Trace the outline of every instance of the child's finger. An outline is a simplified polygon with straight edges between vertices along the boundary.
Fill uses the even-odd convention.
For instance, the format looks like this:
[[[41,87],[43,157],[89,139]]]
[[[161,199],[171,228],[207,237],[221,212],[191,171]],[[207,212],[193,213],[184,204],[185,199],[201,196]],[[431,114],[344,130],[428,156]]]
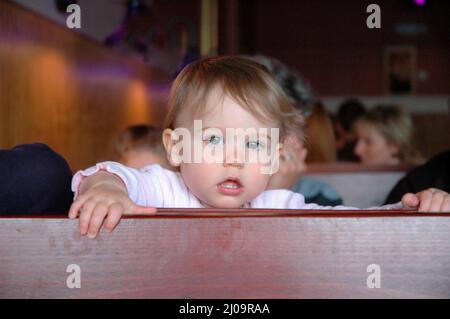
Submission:
[[[79,225],[80,233],[81,235],[85,235],[87,233],[90,219],[92,214],[93,209],[95,208],[96,202],[92,200],[86,202],[80,210],[81,212],[79,217],[79,221],[80,227]]]
[[[117,225],[118,224],[123,213],[123,207],[118,203],[114,203],[116,204],[112,204],[109,208],[108,215],[104,224],[104,230],[107,232],[111,232]]]
[[[92,239],[96,237],[101,226],[108,212],[108,207],[106,203],[100,202],[102,203],[98,203],[93,211],[89,224],[88,232],[87,236]]]
[[[135,205],[133,205],[130,210],[129,214],[141,215],[150,214],[155,214],[157,210],[155,207],[150,207]]]
[[[406,193],[402,198],[402,202],[405,207],[406,205],[406,208],[411,209],[418,208],[420,201],[417,195],[410,193]]]
[[[441,211],[446,212],[450,212],[450,195],[446,195],[443,203],[441,209]]]
[[[431,190],[427,190],[420,193],[419,192],[420,204],[418,211],[423,212],[429,212],[431,207],[433,194]]]
[[[78,213],[79,210],[82,204],[79,202],[73,202],[69,210],[68,217],[71,219],[75,219],[77,217]]]
[[[444,201],[444,193],[440,192],[434,192],[436,193],[432,194],[431,203],[429,210],[429,212],[437,212],[441,211],[441,207]]]
[[[77,217],[78,215],[78,213],[83,205],[87,199],[88,198],[82,195],[81,195],[73,202],[69,210],[69,215],[68,213],[69,218],[73,219]]]

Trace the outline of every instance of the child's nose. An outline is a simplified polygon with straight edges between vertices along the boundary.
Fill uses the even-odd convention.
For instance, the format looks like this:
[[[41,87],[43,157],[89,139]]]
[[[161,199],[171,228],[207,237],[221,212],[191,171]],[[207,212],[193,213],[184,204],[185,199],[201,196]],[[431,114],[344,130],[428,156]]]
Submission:
[[[245,154],[241,154],[236,146],[233,148],[227,148],[225,154],[224,166],[230,166],[243,167],[245,163]]]
[[[224,165],[224,167],[231,167],[242,168],[244,167],[244,163],[240,163],[236,162],[235,163],[225,162]]]

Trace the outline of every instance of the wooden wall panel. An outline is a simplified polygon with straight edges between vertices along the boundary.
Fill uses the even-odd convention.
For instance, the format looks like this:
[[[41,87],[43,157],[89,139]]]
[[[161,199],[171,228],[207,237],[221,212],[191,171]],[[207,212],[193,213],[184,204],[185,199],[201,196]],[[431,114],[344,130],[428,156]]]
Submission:
[[[414,127],[414,143],[421,154],[425,158],[430,158],[442,152],[450,149],[450,114],[412,114],[412,116]]]
[[[131,61],[75,32],[58,25],[47,19],[7,1],[0,1],[0,147],[5,148],[24,143],[42,142],[48,144],[66,158],[74,170],[86,167],[100,160],[107,159],[108,146],[115,133],[128,125],[142,123],[161,125],[165,110],[165,99],[170,83],[167,77],[153,71],[146,65],[137,61]]]

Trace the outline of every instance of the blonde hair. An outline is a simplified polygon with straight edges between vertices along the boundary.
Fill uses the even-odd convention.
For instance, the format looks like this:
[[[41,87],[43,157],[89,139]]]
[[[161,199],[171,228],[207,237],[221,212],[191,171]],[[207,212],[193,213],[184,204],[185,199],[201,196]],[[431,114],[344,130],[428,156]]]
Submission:
[[[313,107],[311,115],[306,120],[305,136],[308,153],[306,158],[306,162],[334,162],[336,159],[336,145],[334,131],[332,122],[328,113],[321,102],[317,102]]]
[[[177,117],[189,106],[195,106],[192,113],[194,118],[199,112],[204,112],[209,91],[219,84],[224,93],[232,98],[237,102],[247,111],[253,114],[260,120],[277,122],[280,132],[280,139],[283,140],[287,132],[294,132],[298,136],[303,136],[303,117],[300,111],[296,110],[270,72],[263,66],[256,62],[246,58],[226,56],[222,57],[213,57],[200,60],[189,65],[178,75],[173,84],[168,104],[169,108],[165,121],[164,128],[176,129]]]
[[[413,126],[411,118],[407,112],[402,108],[396,105],[378,105],[365,113],[358,121],[363,121],[373,125],[378,132],[383,136],[388,143],[397,147],[399,152],[396,155],[399,159],[401,163],[408,164],[413,164],[417,162],[419,158],[419,153],[413,146]]]

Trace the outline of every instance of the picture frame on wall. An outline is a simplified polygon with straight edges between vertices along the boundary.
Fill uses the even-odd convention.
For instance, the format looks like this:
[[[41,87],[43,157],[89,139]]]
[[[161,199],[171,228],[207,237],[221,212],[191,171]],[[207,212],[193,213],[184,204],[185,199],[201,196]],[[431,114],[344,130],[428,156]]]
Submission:
[[[416,50],[414,47],[406,46],[396,46],[394,47],[388,47],[384,50],[383,69],[383,85],[384,93],[391,95],[405,95],[415,93],[416,85],[416,62],[417,64]]]

